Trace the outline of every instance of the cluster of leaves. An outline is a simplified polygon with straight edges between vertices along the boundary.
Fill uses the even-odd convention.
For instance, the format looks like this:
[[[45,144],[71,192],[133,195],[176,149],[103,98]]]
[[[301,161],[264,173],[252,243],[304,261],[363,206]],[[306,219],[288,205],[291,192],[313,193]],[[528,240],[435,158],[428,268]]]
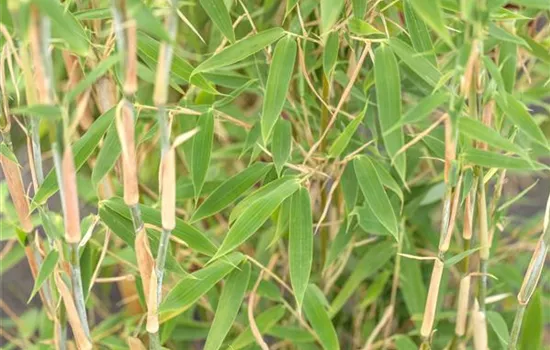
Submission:
[[[421,344],[437,349],[471,343],[472,330],[457,336],[454,331],[460,280],[464,274],[485,272],[479,267],[481,244],[476,220],[471,244],[461,235],[468,225],[465,204],[479,182],[489,195],[484,205],[491,236],[487,290],[487,331],[489,348],[507,348],[517,304],[516,296],[543,224],[543,207],[532,220],[511,220],[508,210],[537,184],[517,194],[507,190],[518,174],[547,178],[548,168],[542,161],[550,149],[547,138],[550,89],[550,3],[546,0],[394,0],[285,0],[207,0],[179,1],[176,8],[159,1],[125,0],[125,7],[137,24],[138,88],[133,103],[137,112],[136,139],[141,198],[139,207],[154,253],[158,248],[162,223],[157,184],[159,176],[159,128],[153,96],[159,51],[170,39],[161,19],[168,11],[177,11],[179,25],[169,77],[170,94],[168,108],[172,135],[199,128],[192,140],[177,147],[176,218],[166,263],[165,296],[160,304],[161,342],[167,348],[293,349],[416,348]],[[93,213],[83,219],[80,262],[85,301],[90,317],[92,344],[111,349],[128,349],[126,338],[148,340],[142,318],[147,306],[134,252],[135,229],[132,214],[123,201],[122,170],[119,160],[123,148],[117,135],[115,104],[122,89],[121,54],[114,47],[111,3],[105,0],[87,1],[32,0],[21,4],[15,17],[8,1],[0,4],[2,27],[2,92],[4,112],[20,122],[11,124],[14,145],[24,148],[32,133],[29,120],[38,119],[45,137],[47,123],[61,121],[70,132],[80,202]],[[51,20],[53,75],[60,102],[55,105],[25,103],[29,90],[21,76],[29,67],[27,26],[33,7]],[[62,215],[47,208],[60,189],[53,169],[31,196],[32,222],[53,245],[41,248],[43,257],[30,298],[43,288],[65,256]],[[44,310],[31,309],[15,320],[2,319],[13,348],[47,348],[53,344],[53,327]],[[522,349],[542,349],[544,323],[549,323],[548,272],[543,272],[541,281],[526,310],[519,345]],[[2,183],[0,236],[8,248],[2,252],[1,275],[25,256],[25,242],[12,244],[21,235],[15,209]],[[417,258],[437,256],[445,265],[438,288],[434,334],[427,339],[419,334],[429,298],[431,263]],[[439,223],[452,221],[450,249],[441,250]],[[1,156],[17,163],[15,153],[4,141]],[[116,312],[111,291],[120,290],[123,308]],[[446,195],[457,192],[451,220]],[[50,148],[47,137],[41,138],[45,153]],[[472,288],[472,299],[480,293]]]

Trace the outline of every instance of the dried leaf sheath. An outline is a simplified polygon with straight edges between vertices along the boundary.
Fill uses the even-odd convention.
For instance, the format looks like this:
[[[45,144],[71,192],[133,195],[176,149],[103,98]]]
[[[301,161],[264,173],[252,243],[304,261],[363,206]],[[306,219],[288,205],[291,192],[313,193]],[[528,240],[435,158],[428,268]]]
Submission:
[[[149,300],[149,296],[151,277],[151,272],[154,266],[154,261],[153,256],[150,249],[149,242],[145,228],[141,227],[138,232],[135,239],[135,249],[139,272],[142,279],[143,289],[145,296],[145,300]]]
[[[66,211],[64,216],[65,232],[67,242],[76,244],[79,243],[81,237],[80,226],[80,219],[78,195],[76,183],[76,174],[73,155],[71,147],[67,147],[63,153],[62,166],[62,173],[63,189],[62,193],[66,207]]]
[[[437,303],[441,280],[443,272],[444,265],[442,261],[437,258],[434,262],[434,266],[432,272],[426,304],[424,314],[423,321],[421,329],[421,333],[422,337],[427,338],[431,335],[435,318]]]
[[[162,162],[161,180],[162,222],[162,226],[164,230],[173,230],[175,227],[175,219],[176,189],[175,187],[176,183],[175,160],[175,150],[172,146],[164,156]]]
[[[19,165],[3,155],[0,155],[0,161],[10,195],[14,205],[19,221],[24,232],[29,233],[32,231],[33,227],[30,218],[29,204],[25,192],[23,184]]]
[[[124,196],[125,203],[129,206],[137,205],[139,201],[139,195],[137,171],[135,141],[135,131],[133,109],[128,101],[122,100],[117,108],[116,125],[122,151],[123,174]]]
[[[63,300],[67,313],[68,320],[71,326],[72,331],[76,341],[77,345],[80,350],[85,350],[92,349],[92,345],[90,341],[87,337],[84,329],[82,325],[71,293],[69,289],[61,277],[61,273],[56,271],[55,276],[55,280],[57,288]]]

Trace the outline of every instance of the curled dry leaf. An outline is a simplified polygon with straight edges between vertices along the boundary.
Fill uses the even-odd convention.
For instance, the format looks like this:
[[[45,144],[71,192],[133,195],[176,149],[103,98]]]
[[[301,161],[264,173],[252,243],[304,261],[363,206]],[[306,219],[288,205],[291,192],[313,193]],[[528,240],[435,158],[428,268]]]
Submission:
[[[92,345],[90,341],[86,335],[77,311],[71,292],[61,277],[61,274],[58,270],[55,274],[55,282],[58,290],[63,300],[66,310],[68,320],[70,325],[77,345],[80,350],[92,350]]]

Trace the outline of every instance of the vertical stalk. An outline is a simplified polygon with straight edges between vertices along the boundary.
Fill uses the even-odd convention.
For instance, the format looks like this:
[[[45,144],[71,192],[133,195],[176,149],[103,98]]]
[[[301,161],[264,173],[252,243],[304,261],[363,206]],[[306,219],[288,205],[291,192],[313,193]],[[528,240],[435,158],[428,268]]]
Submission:
[[[156,76],[154,95],[153,99],[157,109],[157,113],[160,130],[161,154],[161,172],[159,180],[161,200],[162,218],[162,231],[155,264],[155,270],[153,276],[156,277],[156,298],[150,298],[155,300],[158,306],[162,299],[162,288],[166,256],[169,244],[169,239],[171,232],[175,226],[175,155],[173,149],[170,149],[170,124],[166,114],[166,105],[168,96],[169,82],[169,76],[172,63],[173,51],[173,44],[176,40],[177,28],[177,0],[170,0],[170,10],[166,18],[165,27],[171,42],[163,42],[160,47]],[[150,332],[151,340],[151,349],[160,349],[161,347],[157,326],[156,332]]]
[[[80,272],[78,250],[77,246],[80,240],[80,222],[79,207],[76,183],[76,177],[73,154],[68,139],[68,135],[60,135],[57,129],[61,126],[49,121],[50,139],[63,211],[66,239],[73,252],[70,261],[73,297],[75,301],[75,307],[84,334],[90,339],[90,334],[87,319]],[[36,6],[32,4],[31,9],[30,31],[31,48],[40,104],[52,105],[56,103],[56,99],[53,78],[53,67],[49,50],[50,36],[50,23],[48,18],[40,14]],[[63,119],[66,121],[66,114]]]

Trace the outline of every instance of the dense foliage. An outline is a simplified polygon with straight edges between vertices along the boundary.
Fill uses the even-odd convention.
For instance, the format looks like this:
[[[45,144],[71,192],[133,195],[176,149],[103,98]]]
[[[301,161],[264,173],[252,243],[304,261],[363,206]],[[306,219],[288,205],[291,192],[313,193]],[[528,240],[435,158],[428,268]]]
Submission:
[[[10,0],[0,2],[1,155],[2,276],[24,259],[32,271],[34,289],[18,291],[21,298],[36,301],[21,311],[2,301],[2,333],[7,349],[145,349],[374,349],[544,349],[550,341],[543,328],[550,320],[550,277],[543,269],[550,241],[549,210],[545,213],[550,105],[550,2],[546,0],[285,0],[112,0]],[[516,209],[524,202],[537,203],[527,217]]]

